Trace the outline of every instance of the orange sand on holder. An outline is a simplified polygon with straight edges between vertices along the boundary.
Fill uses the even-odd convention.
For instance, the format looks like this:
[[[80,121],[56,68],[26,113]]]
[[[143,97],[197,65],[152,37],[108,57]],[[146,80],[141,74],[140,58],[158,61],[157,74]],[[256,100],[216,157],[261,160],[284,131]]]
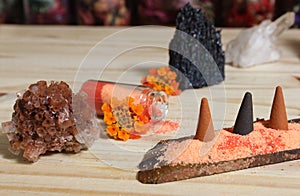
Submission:
[[[216,162],[233,160],[241,158],[250,157],[257,155],[267,154],[286,150],[290,150],[300,148],[300,123],[288,123],[288,130],[277,130],[265,127],[261,122],[256,122],[254,125],[254,131],[253,131],[247,135],[242,135],[234,134],[226,130],[220,130],[214,140],[208,142],[204,142],[190,138],[182,141],[177,141],[175,140],[171,142],[165,147],[166,151],[159,159],[162,161],[166,161],[174,165],[183,163],[186,164]],[[181,149],[179,154],[177,151]]]

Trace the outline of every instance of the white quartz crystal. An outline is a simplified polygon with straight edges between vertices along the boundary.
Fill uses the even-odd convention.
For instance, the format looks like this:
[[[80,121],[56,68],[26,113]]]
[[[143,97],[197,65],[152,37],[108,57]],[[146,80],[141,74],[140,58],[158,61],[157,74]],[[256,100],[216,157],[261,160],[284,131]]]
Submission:
[[[247,29],[243,31],[233,40],[228,43],[226,48],[225,55],[226,63],[232,63],[233,66],[238,67],[249,67],[254,65],[261,64],[278,60],[280,57],[279,51],[274,43],[278,36],[290,27],[294,22],[295,16],[293,12],[288,12],[273,22],[266,20],[261,23],[257,26]]]

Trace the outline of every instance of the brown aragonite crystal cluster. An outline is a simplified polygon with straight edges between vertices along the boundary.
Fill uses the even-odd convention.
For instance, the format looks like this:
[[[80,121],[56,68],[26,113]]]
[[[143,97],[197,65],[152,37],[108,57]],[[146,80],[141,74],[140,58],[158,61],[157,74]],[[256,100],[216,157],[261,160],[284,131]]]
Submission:
[[[48,86],[46,81],[40,81],[31,85],[30,85],[23,95],[19,95],[14,106],[14,110],[11,122],[3,123],[3,130],[7,135],[10,145],[10,150],[15,153],[19,153],[20,151],[24,150],[23,156],[30,161],[34,162],[38,160],[39,156],[49,151],[63,151],[61,150],[76,152],[87,148],[96,139],[98,131],[96,124],[94,111],[85,102],[86,97],[83,93],[74,95],[66,82],[53,82]]]

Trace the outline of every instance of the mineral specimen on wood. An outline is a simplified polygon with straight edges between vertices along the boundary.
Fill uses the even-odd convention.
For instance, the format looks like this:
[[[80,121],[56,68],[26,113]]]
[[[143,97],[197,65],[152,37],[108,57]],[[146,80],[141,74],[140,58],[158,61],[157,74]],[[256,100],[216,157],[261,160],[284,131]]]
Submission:
[[[30,161],[37,161],[40,155],[45,153],[48,151],[69,151],[78,152],[82,149],[86,149],[97,138],[98,132],[95,119],[94,111],[87,105],[85,95],[81,94],[74,95],[68,85],[64,82],[53,82],[48,86],[46,81],[40,81],[29,86],[28,90],[18,97],[14,106],[14,111],[12,115],[12,121],[8,122],[2,123],[3,131],[8,137],[11,151],[16,154],[23,150],[24,152],[23,156]]]
[[[249,67],[255,65],[266,63],[279,60],[280,56],[280,52],[274,42],[276,41],[277,37],[290,27],[294,22],[294,12],[288,12],[272,23],[270,20],[266,20],[257,26],[247,29],[243,31],[233,40],[228,43],[225,54],[226,63],[232,63],[233,66],[238,67]]]
[[[198,88],[216,84],[224,80],[224,62],[225,64],[224,53],[222,47],[220,31],[217,31],[214,26],[205,16],[200,9],[193,8],[190,4],[186,4],[177,15],[176,24],[176,30],[174,36],[169,45],[169,65],[175,70],[182,73],[178,79],[181,89],[192,88]]]

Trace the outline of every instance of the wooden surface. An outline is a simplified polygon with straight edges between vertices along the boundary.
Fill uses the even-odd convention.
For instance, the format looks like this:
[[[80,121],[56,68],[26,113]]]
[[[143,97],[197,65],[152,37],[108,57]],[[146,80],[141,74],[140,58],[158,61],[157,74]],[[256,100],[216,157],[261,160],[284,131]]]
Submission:
[[[0,134],[0,195],[22,195],[26,194],[59,195],[80,195],[84,194],[95,195],[184,195],[188,193],[196,195],[255,195],[300,195],[300,160],[223,174],[158,185],[145,185],[138,182],[135,178],[137,170],[136,166],[142,158],[143,154],[160,139],[173,138],[193,134],[195,129],[198,113],[198,105],[202,96],[207,97],[211,106],[213,119],[216,128],[232,126],[244,92],[249,91],[253,93],[254,109],[254,116],[268,119],[275,86],[281,85],[284,91],[288,117],[295,118],[300,116],[300,30],[289,30],[282,35],[277,42],[278,48],[282,51],[282,56],[279,62],[265,64],[247,69],[240,69],[226,66],[226,81],[213,87],[186,91],[179,97],[170,97],[170,110],[167,118],[180,122],[180,129],[176,132],[164,135],[150,136],[137,141],[130,141],[125,143],[108,140],[103,133],[101,139],[88,151],[84,151],[77,154],[57,153],[51,153],[41,157],[38,162],[31,164],[27,162],[20,156],[14,156],[8,150],[8,142],[6,136]],[[82,81],[92,78],[126,82],[138,84],[142,76],[146,74],[149,67],[157,67],[168,63],[168,53],[167,46],[173,34],[173,29],[152,27],[128,29],[119,28],[83,27],[64,27],[52,26],[44,27],[22,26],[0,26],[0,96],[0,122],[10,121],[16,92],[26,89],[28,85],[41,79],[49,81],[54,80],[63,80],[67,82],[77,91]],[[223,44],[234,38],[240,30],[228,29],[222,29]]]

